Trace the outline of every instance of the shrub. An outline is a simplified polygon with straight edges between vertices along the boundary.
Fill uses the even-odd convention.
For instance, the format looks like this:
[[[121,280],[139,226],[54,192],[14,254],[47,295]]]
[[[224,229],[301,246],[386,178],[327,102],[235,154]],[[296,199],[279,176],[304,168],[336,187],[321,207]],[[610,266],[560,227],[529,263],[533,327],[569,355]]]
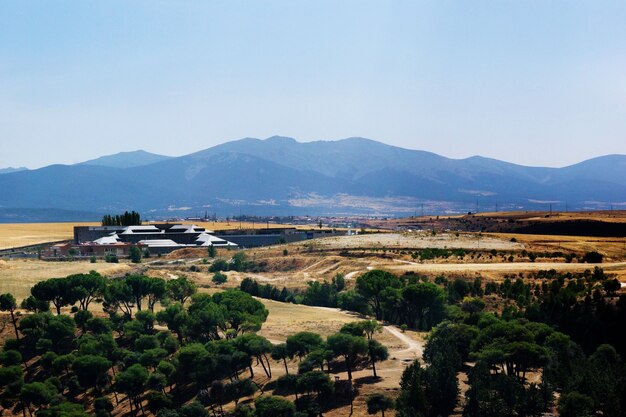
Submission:
[[[224,274],[220,272],[216,272],[213,276],[212,278],[212,282],[216,284],[222,284],[226,282],[227,282],[227,276]]]
[[[583,262],[588,263],[602,263],[603,259],[603,255],[596,251],[590,251],[592,252],[587,252],[583,257]]]

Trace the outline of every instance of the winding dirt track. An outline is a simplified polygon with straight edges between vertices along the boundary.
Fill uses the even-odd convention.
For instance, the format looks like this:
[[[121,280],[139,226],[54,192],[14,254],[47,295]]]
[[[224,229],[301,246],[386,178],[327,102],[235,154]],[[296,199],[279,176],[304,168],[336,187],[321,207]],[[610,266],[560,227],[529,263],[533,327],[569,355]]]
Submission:
[[[421,359],[423,354],[424,348],[424,342],[415,340],[402,333],[397,327],[393,326],[384,326],[384,330],[394,336],[407,345],[407,349],[399,350],[392,352],[397,356],[401,356],[405,358],[410,357]]]

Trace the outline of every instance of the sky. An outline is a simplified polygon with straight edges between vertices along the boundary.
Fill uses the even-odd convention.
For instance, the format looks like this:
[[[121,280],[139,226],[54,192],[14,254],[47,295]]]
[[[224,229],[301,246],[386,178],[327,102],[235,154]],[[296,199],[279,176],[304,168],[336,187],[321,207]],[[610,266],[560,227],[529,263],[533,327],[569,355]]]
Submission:
[[[531,166],[563,166],[605,154],[626,152],[626,1],[614,1],[512,1],[430,1],[306,0],[263,1],[217,0],[49,1],[7,0],[0,2],[0,167],[19,166],[35,168],[55,163],[74,163],[117,152],[141,149],[175,157],[244,137],[291,136],[301,141],[328,140],[360,136],[411,149],[422,149],[457,159],[480,155]]]

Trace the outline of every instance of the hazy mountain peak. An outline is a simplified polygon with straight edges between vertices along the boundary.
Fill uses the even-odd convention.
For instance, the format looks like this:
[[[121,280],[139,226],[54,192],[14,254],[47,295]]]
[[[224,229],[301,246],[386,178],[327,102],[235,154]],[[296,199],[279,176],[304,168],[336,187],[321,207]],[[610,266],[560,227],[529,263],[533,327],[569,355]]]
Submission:
[[[135,151],[120,152],[115,154],[103,156],[95,159],[83,162],[79,165],[91,165],[115,168],[128,168],[144,166],[170,159],[172,157],[152,153],[142,150],[137,150]]]
[[[293,144],[300,143],[295,139],[293,138],[276,135],[267,138],[263,141],[268,142],[269,142],[281,144]]]

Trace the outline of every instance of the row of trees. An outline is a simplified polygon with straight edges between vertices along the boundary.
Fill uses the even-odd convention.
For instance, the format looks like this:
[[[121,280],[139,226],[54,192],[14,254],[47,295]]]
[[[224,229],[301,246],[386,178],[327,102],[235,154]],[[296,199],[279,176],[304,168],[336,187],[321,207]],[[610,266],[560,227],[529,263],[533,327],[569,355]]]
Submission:
[[[120,278],[108,279],[93,271],[87,274],[77,274],[62,278],[56,278],[40,281],[31,288],[31,296],[23,301],[22,307],[28,310],[37,312],[46,311],[51,303],[57,315],[61,314],[61,309],[68,306],[73,306],[77,309],[87,310],[94,301],[101,302],[105,311],[109,313],[115,313],[119,311],[132,318],[133,310],[141,311],[145,308],[153,312],[157,302],[167,304],[171,302],[178,302],[183,303],[196,292],[196,285],[184,277],[173,280],[166,281],[162,279],[133,274]]]
[[[101,222],[101,226],[128,226],[141,225],[142,223],[140,214],[134,211],[130,212],[126,211],[122,214],[118,215],[112,215],[108,214],[103,216]]]

